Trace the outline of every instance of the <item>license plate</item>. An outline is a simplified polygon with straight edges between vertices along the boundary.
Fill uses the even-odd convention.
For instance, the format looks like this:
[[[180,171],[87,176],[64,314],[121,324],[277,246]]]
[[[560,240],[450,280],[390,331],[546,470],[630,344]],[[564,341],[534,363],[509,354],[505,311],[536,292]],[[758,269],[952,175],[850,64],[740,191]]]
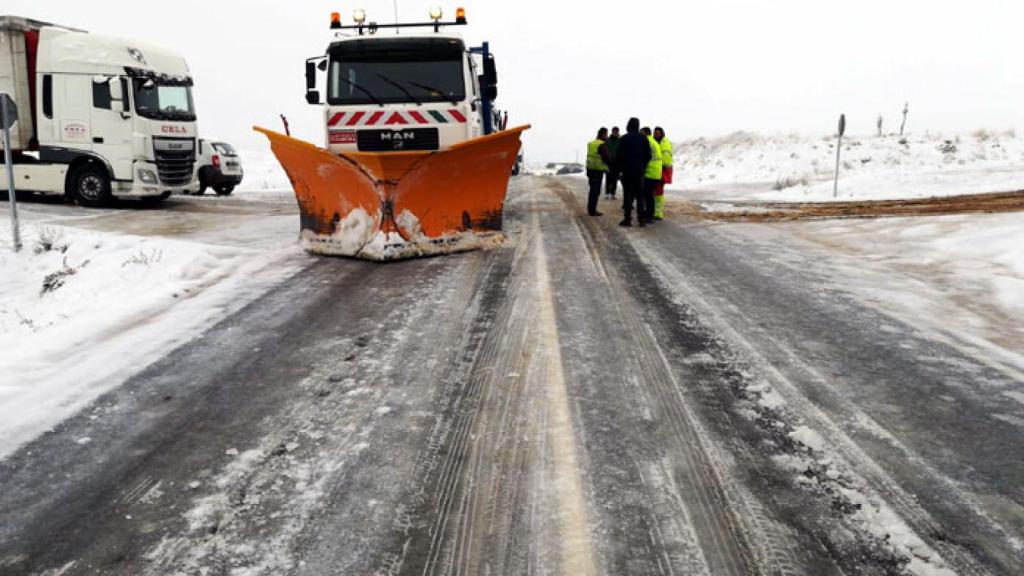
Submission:
[[[331,144],[353,144],[357,143],[356,132],[352,130],[348,130],[346,131],[331,131],[329,134],[329,140]]]

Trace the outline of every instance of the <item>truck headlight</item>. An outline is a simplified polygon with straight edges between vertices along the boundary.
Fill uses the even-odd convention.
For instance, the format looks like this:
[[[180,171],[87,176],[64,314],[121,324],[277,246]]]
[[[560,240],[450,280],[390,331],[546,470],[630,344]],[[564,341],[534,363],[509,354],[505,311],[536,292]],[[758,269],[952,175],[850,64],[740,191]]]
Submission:
[[[138,177],[143,183],[148,184],[158,184],[158,180],[156,176],[153,171],[146,169],[141,169],[141,168],[137,170]]]

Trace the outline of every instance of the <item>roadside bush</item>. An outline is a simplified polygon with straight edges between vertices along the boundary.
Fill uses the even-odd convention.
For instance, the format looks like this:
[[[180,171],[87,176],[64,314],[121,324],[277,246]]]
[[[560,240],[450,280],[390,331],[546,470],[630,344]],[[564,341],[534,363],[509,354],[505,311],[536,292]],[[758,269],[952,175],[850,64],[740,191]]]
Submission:
[[[148,266],[153,263],[159,263],[162,259],[162,250],[154,249],[150,251],[141,250],[122,263],[122,268],[131,265],[141,265]]]
[[[63,232],[57,228],[49,226],[44,226],[39,229],[33,251],[36,255],[56,250],[62,253],[67,251],[68,245],[63,236]]]
[[[77,269],[68,266],[66,256],[62,262],[62,268],[45,276],[43,280],[40,296],[55,291],[64,285],[66,278],[77,273]]]
[[[806,176],[802,177],[793,177],[777,178],[775,183],[772,190],[779,191],[800,185],[803,186],[808,186],[808,180]]]

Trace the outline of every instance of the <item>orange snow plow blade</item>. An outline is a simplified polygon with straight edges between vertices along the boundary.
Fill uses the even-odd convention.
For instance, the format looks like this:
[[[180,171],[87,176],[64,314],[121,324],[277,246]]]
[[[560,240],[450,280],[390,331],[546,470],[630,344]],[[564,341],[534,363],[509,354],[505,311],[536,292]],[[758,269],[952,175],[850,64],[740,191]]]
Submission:
[[[520,147],[520,135],[530,126],[522,126],[457,144],[446,150],[431,152],[350,153],[337,155],[308,143],[260,127],[254,128],[268,137],[273,151],[290,179],[299,205],[301,217],[300,242],[306,250],[318,254],[352,256],[376,260],[388,260],[472,250],[502,241],[502,211],[509,179]]]

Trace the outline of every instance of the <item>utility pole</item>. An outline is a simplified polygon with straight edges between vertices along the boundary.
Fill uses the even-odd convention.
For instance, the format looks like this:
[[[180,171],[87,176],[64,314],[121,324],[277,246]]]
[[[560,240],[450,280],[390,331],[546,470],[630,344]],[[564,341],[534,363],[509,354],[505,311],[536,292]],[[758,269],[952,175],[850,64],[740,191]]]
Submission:
[[[395,24],[399,24],[399,23],[398,0],[393,0],[394,14],[394,18]],[[400,34],[400,28],[395,27],[396,35]]]
[[[840,165],[842,139],[844,135],[846,127],[846,123],[845,114],[841,114],[839,121],[838,129],[837,152],[836,168],[835,177],[833,198],[837,197],[838,189],[838,184]]]
[[[902,137],[904,134],[904,130],[907,118],[909,111],[909,103],[907,102],[902,112],[903,118],[902,116],[902,121],[900,129],[900,136]]]
[[[16,105],[7,93],[0,93],[0,122],[3,126],[3,135],[4,153],[8,185],[8,193],[12,228],[13,250],[18,253],[22,246],[20,234],[20,227],[18,218],[13,163],[12,140],[10,134],[10,129],[17,119],[18,115]]]

